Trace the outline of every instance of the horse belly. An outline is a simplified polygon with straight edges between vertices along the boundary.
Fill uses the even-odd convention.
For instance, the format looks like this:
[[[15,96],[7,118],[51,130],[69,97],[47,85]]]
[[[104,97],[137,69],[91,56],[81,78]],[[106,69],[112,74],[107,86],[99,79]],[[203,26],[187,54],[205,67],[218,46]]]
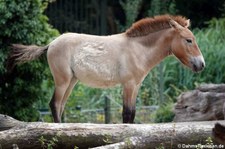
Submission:
[[[105,67],[110,67],[112,66],[102,65],[97,65],[93,66],[93,64],[84,63],[86,64],[81,64],[75,68],[75,76],[83,83],[89,86],[97,88],[106,88],[111,87],[119,83],[113,74],[114,73],[109,73],[112,71],[108,68]]]
[[[76,54],[74,54],[72,60],[73,66],[73,70],[75,74],[76,77],[83,83],[89,86],[97,88],[106,88],[114,86],[119,83],[117,74],[117,67],[115,59],[112,56],[110,52],[105,49],[103,45],[99,43],[97,45],[93,43],[89,44],[83,46],[76,51]]]

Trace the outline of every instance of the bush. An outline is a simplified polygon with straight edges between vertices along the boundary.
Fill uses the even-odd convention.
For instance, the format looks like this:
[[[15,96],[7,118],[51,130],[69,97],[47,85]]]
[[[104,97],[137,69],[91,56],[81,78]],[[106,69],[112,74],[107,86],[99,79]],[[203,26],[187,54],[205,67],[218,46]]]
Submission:
[[[172,111],[174,104],[170,102],[171,103],[168,103],[165,105],[160,106],[159,109],[156,110],[152,115],[152,116],[154,120],[154,122],[158,123],[165,122],[169,122],[173,121],[173,119],[175,115]]]
[[[48,91],[43,92],[41,88],[42,80],[48,75],[49,71],[45,69],[46,64],[45,59],[39,60],[22,65],[19,66],[12,70],[12,72],[7,72],[6,67],[7,57],[10,51],[9,46],[13,43],[31,44],[35,44],[42,45],[48,43],[54,36],[58,35],[58,31],[54,29],[47,23],[48,19],[43,13],[48,3],[41,0],[24,1],[12,0],[5,0],[0,2],[0,25],[1,29],[0,36],[0,43],[1,47],[0,60],[0,113],[7,114],[17,119],[21,120],[30,121],[36,119],[38,115],[37,110],[33,107],[33,103],[39,100],[46,100],[45,95]]]

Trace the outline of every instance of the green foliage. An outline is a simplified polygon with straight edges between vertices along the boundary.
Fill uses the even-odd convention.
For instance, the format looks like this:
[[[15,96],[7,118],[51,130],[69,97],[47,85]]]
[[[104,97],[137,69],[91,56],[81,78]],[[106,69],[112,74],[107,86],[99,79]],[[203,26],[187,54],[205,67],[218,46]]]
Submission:
[[[92,117],[86,113],[82,113],[81,110],[90,109],[88,110],[97,109],[102,109],[104,108],[105,98],[106,95],[121,105],[122,105],[122,95],[120,86],[117,86],[113,88],[107,89],[97,89],[91,88],[81,83],[78,83],[75,87],[68,100],[65,111],[64,112],[67,118],[67,122],[84,122],[91,121],[97,119],[98,122],[104,122],[104,118],[102,114],[98,114],[97,113],[96,118],[92,116]],[[117,104],[116,107],[111,103],[111,108],[117,108],[119,108]],[[69,114],[74,116],[72,118],[68,118]]]
[[[47,139],[42,136],[39,138],[39,142],[40,142],[43,149],[53,149],[54,147],[55,145],[56,147],[56,143],[58,142],[58,140],[57,136],[50,138],[52,139]]]
[[[211,1],[207,0],[187,0],[189,1],[176,0],[177,14],[180,14],[185,16],[191,19],[192,23],[191,24],[194,28],[198,27],[202,28],[203,27],[207,27],[207,24],[204,23],[209,20],[210,20],[214,17],[219,18],[221,18],[225,12],[225,1],[223,0],[215,0]]]
[[[175,0],[166,0],[168,1],[160,0],[151,0],[151,4],[150,8],[148,12],[149,16],[151,16],[163,14],[169,13],[170,14],[175,14],[177,10],[176,9],[176,5]]]
[[[209,148],[214,148],[214,146],[215,146],[211,137],[208,137],[204,142],[206,143],[204,144],[200,143],[196,145],[196,149],[201,149],[206,147]],[[220,145],[222,149],[223,147],[224,146],[220,144],[219,147]]]
[[[213,145],[213,141],[211,137],[209,137],[204,141],[206,141],[206,145]]]
[[[38,60],[36,61],[21,65],[12,70],[12,72],[7,72],[6,67],[7,58],[10,51],[9,47],[12,43],[33,44],[43,45],[48,43],[55,36],[59,33],[55,30],[47,23],[48,19],[43,13],[43,12],[47,5],[47,1],[37,0],[28,1],[8,0],[0,1],[0,26],[1,30],[0,35],[0,46],[1,44],[0,60],[0,113],[7,114],[12,116],[18,119],[27,121],[36,120],[38,115],[37,110],[33,107],[33,103],[39,100],[46,100],[45,95],[47,94],[47,90],[43,93],[41,88],[42,80],[48,76],[49,71],[45,69],[46,64],[45,59]]]
[[[225,18],[218,19],[218,20],[215,18],[208,22],[209,26],[207,29],[200,30],[196,30],[196,35],[197,41],[202,52],[205,58],[206,64],[206,68],[204,71],[194,78],[196,81],[199,80],[203,82],[210,83],[218,83],[225,82],[225,65],[223,61],[225,57],[225,45],[224,47],[225,39]]]
[[[164,105],[161,105],[152,115],[152,116],[154,120],[154,122],[158,123],[165,122],[171,122],[173,119],[175,115],[174,114],[172,111],[173,107],[174,104],[171,102]]]
[[[120,30],[122,30],[123,31],[132,25],[132,23],[134,23],[138,15],[141,4],[143,0],[125,0],[125,2],[124,2],[121,0],[120,1],[120,3],[125,13],[126,19],[126,24],[124,26],[120,25],[119,24]]]
[[[157,105],[161,104],[158,102],[160,102],[159,97],[160,99],[159,84],[160,79],[159,74],[158,67],[157,67],[152,70],[151,71],[147,76],[144,81],[139,92],[139,97],[142,101],[144,105],[148,106],[149,105]]]
[[[161,143],[158,148],[157,146],[156,149],[165,149],[165,146],[164,148],[163,143]]]
[[[103,138],[103,142],[107,144],[112,144],[113,143],[112,139],[113,141],[113,136],[109,135],[107,135],[107,134],[103,136],[106,138]]]

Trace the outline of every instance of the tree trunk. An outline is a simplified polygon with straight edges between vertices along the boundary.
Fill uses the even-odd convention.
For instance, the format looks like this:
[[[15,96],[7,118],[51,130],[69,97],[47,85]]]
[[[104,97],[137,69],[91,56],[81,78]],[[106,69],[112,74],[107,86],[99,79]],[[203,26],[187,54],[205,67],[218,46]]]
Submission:
[[[205,84],[192,91],[189,91],[181,94],[178,98],[178,100],[174,108],[174,110],[175,116],[174,121],[178,122],[191,121],[199,121],[220,120],[224,120],[225,112],[225,84]]]
[[[79,147],[79,149],[84,148],[98,147],[100,148],[142,148],[140,149],[149,148],[154,148],[163,146],[166,148],[176,148],[180,145],[187,144],[185,145],[191,144],[195,145],[200,143],[202,144],[206,144],[205,140],[209,137],[212,137],[212,129],[216,123],[220,123],[225,126],[225,121],[191,122],[174,123],[154,124],[100,124],[60,123],[62,124],[54,123],[32,122],[21,122],[7,116],[0,115],[0,148],[6,149],[14,147],[15,148],[25,149],[28,148],[36,149],[43,148],[49,146],[53,146],[53,148],[71,148]],[[9,126],[6,124],[10,124]]]

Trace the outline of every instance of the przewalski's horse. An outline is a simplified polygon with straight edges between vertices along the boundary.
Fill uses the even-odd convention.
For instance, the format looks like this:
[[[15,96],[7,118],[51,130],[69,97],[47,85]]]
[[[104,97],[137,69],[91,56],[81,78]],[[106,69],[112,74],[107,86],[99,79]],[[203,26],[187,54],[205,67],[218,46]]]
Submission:
[[[97,36],[84,34],[70,33],[63,34],[57,38],[48,45],[43,47],[18,45],[18,44],[13,45],[13,50],[10,58],[16,63],[26,62],[37,58],[46,51],[49,66],[54,79],[55,87],[54,94],[50,103],[52,114],[55,122],[60,122],[61,118],[67,99],[78,80],[89,86],[96,88],[106,88],[121,84],[123,89],[123,112],[122,114],[124,123],[133,123],[135,115],[136,98],[138,93],[139,88],[142,82],[151,69],[169,55],[173,55],[179,59],[184,64],[195,72],[201,71],[205,66],[204,59],[196,42],[193,33],[188,29],[189,25],[189,21],[185,17],[179,16],[162,15],[143,19],[133,24],[126,32],[109,36]]]

